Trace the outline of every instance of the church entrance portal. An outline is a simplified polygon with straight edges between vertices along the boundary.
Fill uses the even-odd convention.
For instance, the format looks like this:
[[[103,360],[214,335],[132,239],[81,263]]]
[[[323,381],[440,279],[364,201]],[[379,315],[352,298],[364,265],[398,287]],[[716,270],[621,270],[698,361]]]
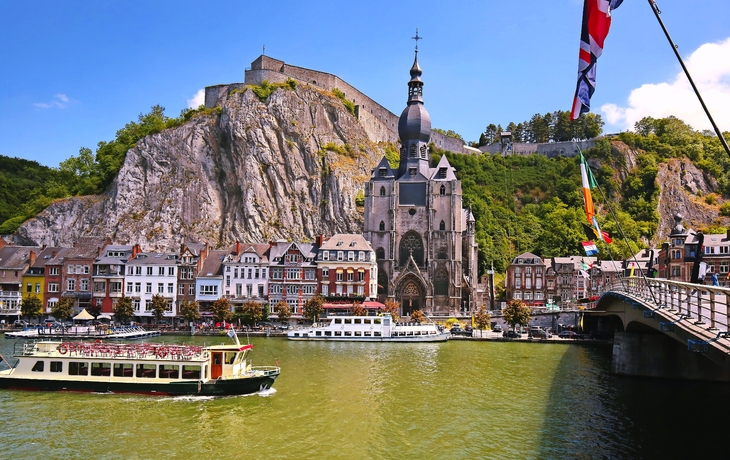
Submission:
[[[421,310],[425,307],[424,302],[423,295],[417,284],[412,281],[406,285],[401,294],[401,308],[403,316],[410,316],[411,313],[416,310]]]

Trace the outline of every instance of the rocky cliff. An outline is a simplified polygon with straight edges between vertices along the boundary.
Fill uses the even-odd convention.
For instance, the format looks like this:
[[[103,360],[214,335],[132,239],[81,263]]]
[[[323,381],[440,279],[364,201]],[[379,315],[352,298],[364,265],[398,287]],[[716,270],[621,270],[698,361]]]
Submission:
[[[356,119],[337,98],[327,92],[300,85],[295,90],[278,89],[263,102],[249,89],[232,89],[223,93],[220,112],[197,117],[187,124],[146,137],[127,153],[124,165],[107,193],[99,196],[73,198],[56,202],[36,217],[24,223],[18,231],[16,241],[23,244],[71,245],[82,235],[104,235],[121,244],[139,243],[145,249],[178,249],[182,241],[207,242],[216,248],[236,241],[263,242],[278,238],[289,238],[300,241],[313,240],[318,233],[361,232],[362,212],[356,209],[355,198],[382,154],[371,142]]]

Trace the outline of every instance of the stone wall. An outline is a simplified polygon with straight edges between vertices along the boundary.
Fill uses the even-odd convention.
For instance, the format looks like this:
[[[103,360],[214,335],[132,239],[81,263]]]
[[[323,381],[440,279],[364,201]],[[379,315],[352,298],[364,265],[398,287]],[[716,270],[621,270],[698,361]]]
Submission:
[[[596,141],[592,139],[593,140],[543,143],[512,143],[512,154],[526,156],[534,154],[540,154],[550,158],[561,157],[573,157],[578,155],[577,147],[584,151],[595,146]],[[500,154],[502,151],[501,143],[497,142],[484,146],[478,147],[483,153]]]

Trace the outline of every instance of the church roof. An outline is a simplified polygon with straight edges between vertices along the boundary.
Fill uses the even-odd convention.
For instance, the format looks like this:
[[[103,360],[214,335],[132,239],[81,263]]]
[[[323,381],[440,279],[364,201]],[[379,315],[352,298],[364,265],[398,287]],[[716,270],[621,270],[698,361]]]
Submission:
[[[447,158],[443,154],[436,168],[431,168],[431,180],[440,180],[447,181],[456,180],[455,169],[450,164]],[[443,172],[443,174],[439,173]]]
[[[395,175],[386,157],[383,157],[378,165],[372,170],[371,179],[391,180],[395,178]],[[385,170],[384,174],[380,174],[380,170],[386,169]]]

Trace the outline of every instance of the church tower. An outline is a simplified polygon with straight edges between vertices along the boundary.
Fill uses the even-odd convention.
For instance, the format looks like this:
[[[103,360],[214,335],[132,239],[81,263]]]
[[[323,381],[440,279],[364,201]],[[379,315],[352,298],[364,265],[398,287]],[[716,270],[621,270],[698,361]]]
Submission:
[[[365,189],[365,203],[364,236],[375,250],[378,267],[378,295],[381,301],[393,299],[401,303],[401,315],[408,316],[413,310],[421,310],[427,314],[455,314],[473,307],[471,299],[476,290],[476,246],[474,242],[474,220],[469,211],[462,208],[462,186],[445,156],[441,157],[436,167],[432,167],[429,146],[431,134],[431,121],[423,101],[422,71],[418,62],[418,47],[410,72],[407,105],[399,119],[400,156],[397,168],[384,157],[373,171]]]

